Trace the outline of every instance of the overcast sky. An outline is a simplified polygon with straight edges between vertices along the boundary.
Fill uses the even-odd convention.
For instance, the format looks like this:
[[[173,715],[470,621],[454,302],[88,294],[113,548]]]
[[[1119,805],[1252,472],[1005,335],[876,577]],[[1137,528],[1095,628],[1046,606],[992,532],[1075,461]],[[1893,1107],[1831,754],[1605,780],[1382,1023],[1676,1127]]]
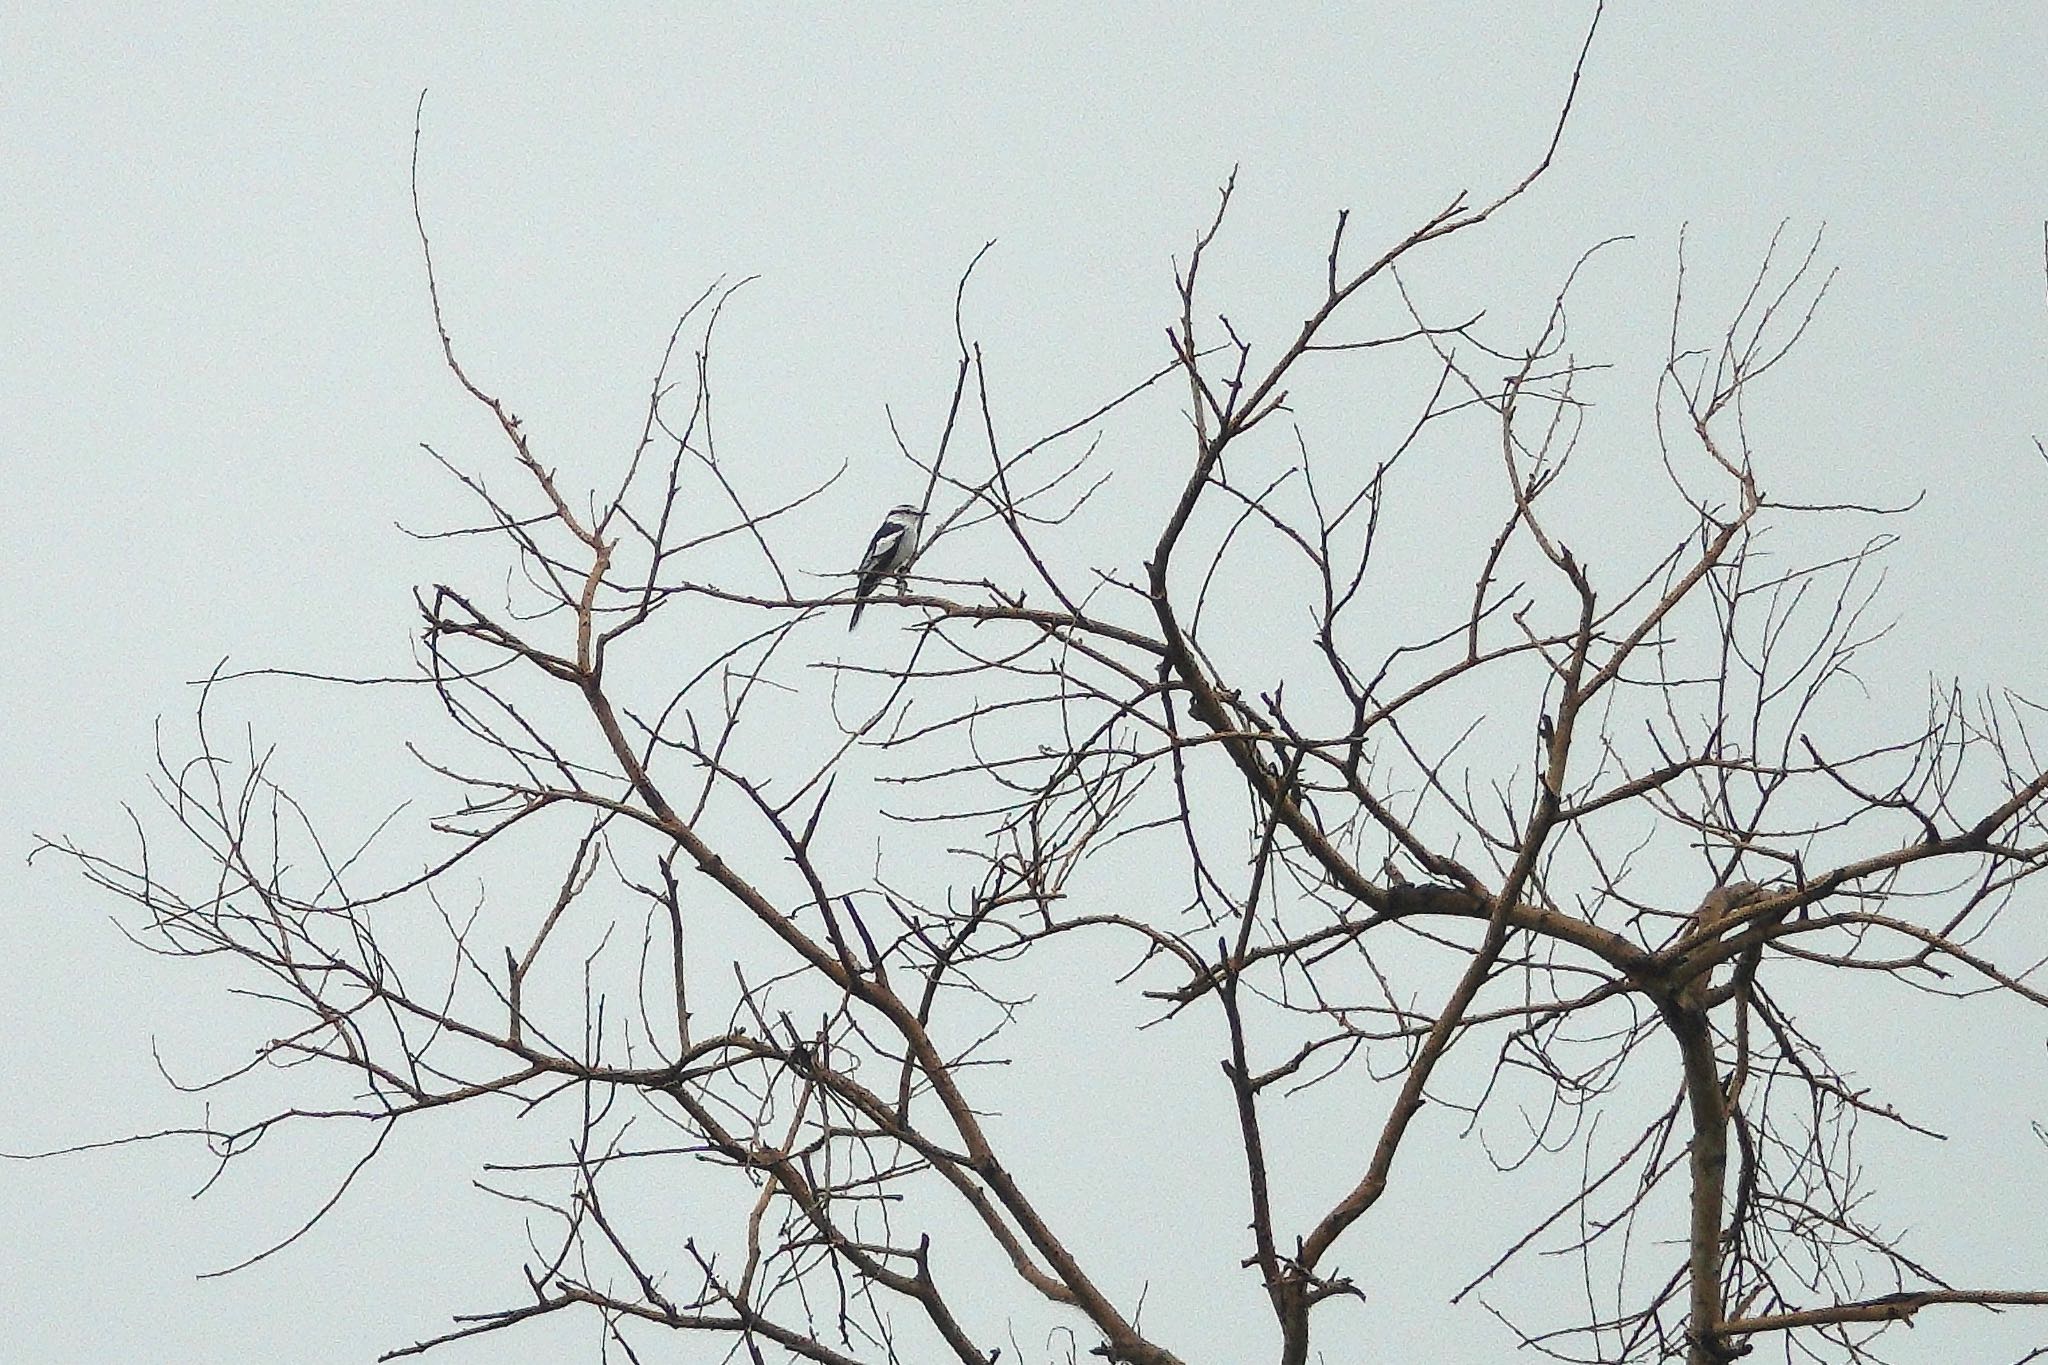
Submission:
[[[0,16],[0,629],[0,848],[0,1148],[17,1151],[198,1120],[200,1102],[167,1088],[151,1053],[180,1075],[248,1054],[212,974],[131,949],[68,867],[23,861],[35,833],[114,841],[146,792],[156,724],[186,725],[194,680],[220,660],[387,672],[404,666],[424,552],[392,528],[446,519],[455,505],[418,445],[485,452],[487,434],[439,364],[407,196],[414,103],[426,94],[420,180],[450,321],[467,358],[565,470],[598,469],[631,444],[652,370],[677,312],[714,280],[759,275],[734,305],[721,354],[726,457],[800,481],[851,464],[821,525],[843,528],[848,562],[877,513],[920,485],[891,453],[883,404],[929,431],[950,383],[952,283],[990,238],[971,306],[1017,430],[1058,426],[1162,361],[1172,270],[1235,165],[1241,194],[1217,267],[1246,318],[1275,326],[1300,314],[1336,210],[1351,207],[1353,240],[1391,240],[1465,188],[1490,198],[1540,154],[1591,9],[1584,4],[685,7],[56,5],[15,0]],[[2048,7],[1620,2],[1610,6],[1552,174],[1439,270],[1439,298],[1537,307],[1581,250],[1620,234],[1584,293],[1588,347],[1619,363],[1604,402],[1644,434],[1681,225],[1703,290],[1728,301],[1781,222],[1841,272],[1811,336],[1769,387],[1763,430],[1782,482],[1819,495],[1925,503],[1905,523],[1885,602],[1901,622],[1873,692],[1911,700],[1932,673],[2044,695],[2041,531],[2048,508],[2048,331],[2042,233],[2048,202]],[[21,1360],[365,1360],[498,1297],[509,1259],[464,1238],[477,1160],[457,1125],[423,1124],[318,1236],[234,1279],[193,1278],[260,1248],[309,1212],[323,1171],[272,1165],[193,1203],[204,1154],[174,1144],[0,1170],[0,1332]],[[2010,1087],[1997,1139],[1957,1170],[1926,1154],[1921,1216],[1968,1205],[1951,1244],[1988,1275],[2048,1281],[2038,1230],[2044,1030],[2035,1017],[1993,1048],[1959,1052],[1923,1096]],[[371,699],[280,687],[247,704],[344,813],[380,810],[406,783],[398,735]],[[1990,1360],[2048,1339],[2048,1328],[1982,1314],[1924,1329],[1902,1360]],[[1425,1359],[1392,1312],[1363,1329],[1387,1359]],[[539,1336],[448,1353],[453,1360],[517,1359]],[[1473,1352],[1504,1346],[1479,1320]]]

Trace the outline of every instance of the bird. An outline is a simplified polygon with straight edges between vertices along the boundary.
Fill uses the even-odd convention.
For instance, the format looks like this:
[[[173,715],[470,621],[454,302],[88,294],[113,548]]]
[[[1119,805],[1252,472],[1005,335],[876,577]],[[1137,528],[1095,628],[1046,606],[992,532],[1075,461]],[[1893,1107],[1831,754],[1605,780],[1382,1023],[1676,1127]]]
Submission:
[[[874,534],[859,567],[855,607],[849,622],[849,631],[857,625],[867,601],[887,577],[894,576],[901,582],[920,547],[920,532],[925,513],[917,506],[906,504],[892,508]]]

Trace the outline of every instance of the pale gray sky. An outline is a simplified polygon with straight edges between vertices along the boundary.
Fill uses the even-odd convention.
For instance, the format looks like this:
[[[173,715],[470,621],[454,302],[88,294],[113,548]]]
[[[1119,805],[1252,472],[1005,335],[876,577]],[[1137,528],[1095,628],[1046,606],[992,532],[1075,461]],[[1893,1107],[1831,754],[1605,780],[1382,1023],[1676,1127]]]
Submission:
[[[759,275],[733,306],[721,342],[723,451],[794,484],[852,463],[817,525],[856,542],[911,474],[891,455],[883,404],[921,431],[937,424],[950,380],[952,283],[991,237],[971,303],[1013,431],[1054,428],[1162,361],[1172,270],[1235,164],[1241,196],[1214,265],[1235,320],[1271,330],[1300,315],[1337,209],[1351,207],[1353,240],[1390,239],[1463,189],[1497,194],[1541,151],[1591,7],[1584,4],[934,7],[133,6],[22,3],[0,15],[0,630],[0,762],[9,858],[0,863],[1,1149],[39,1147],[197,1120],[200,1103],[163,1085],[150,1048],[179,1076],[245,1057],[251,1042],[213,972],[135,952],[65,866],[21,863],[34,832],[112,842],[145,788],[157,721],[175,735],[216,660],[388,672],[408,660],[412,587],[435,562],[392,527],[445,520],[457,506],[417,446],[496,456],[438,360],[410,216],[408,160],[415,99],[427,89],[421,183],[450,321],[467,358],[565,470],[605,468],[637,435],[646,385],[677,311],[714,279]],[[1769,384],[1755,431],[1783,481],[1814,498],[1927,499],[1905,525],[1885,604],[1901,619],[1872,696],[1912,709],[1930,671],[2044,694],[2040,549],[2048,476],[2031,438],[2048,430],[2042,219],[2048,215],[2048,7],[1620,2],[1610,6],[1554,170],[1525,201],[1442,259],[1422,282],[1445,304],[1537,310],[1584,247],[1628,233],[1588,276],[1576,314],[1585,353],[1618,362],[1599,400],[1644,441],[1681,224],[1702,295],[1728,304],[1781,220],[1842,272],[1808,341]],[[485,1149],[453,1121],[402,1135],[335,1218],[296,1249],[235,1278],[195,1281],[295,1226],[346,1158],[303,1142],[192,1203],[204,1154],[171,1144],[0,1170],[0,1333],[17,1359],[362,1361],[505,1296],[516,1262],[468,1229],[505,1224],[467,1185]],[[2024,1124],[2048,1108],[2039,1017],[1960,1046],[1905,1091],[1938,1117],[1949,1097],[2009,1092],[1975,1141],[1911,1149],[1901,1217],[1982,1278],[2048,1283],[2037,1218],[2044,1155]],[[370,819],[407,788],[398,722],[379,697],[279,687],[241,700],[343,822]],[[1476,1312],[1449,1319],[1384,1289],[1343,1338],[1370,1359],[1500,1359],[1509,1342]],[[2042,1320],[1978,1314],[1898,1345],[1903,1360],[2002,1360],[2048,1338]],[[594,1336],[559,1327],[449,1351],[446,1360],[520,1359]],[[1266,1328],[1216,1311],[1209,1359],[1242,1359]],[[1940,1036],[1947,1012],[1866,1022],[1872,1039]],[[669,1342],[665,1360],[713,1360],[704,1345]],[[1421,1206],[1413,1246],[1443,1246]]]

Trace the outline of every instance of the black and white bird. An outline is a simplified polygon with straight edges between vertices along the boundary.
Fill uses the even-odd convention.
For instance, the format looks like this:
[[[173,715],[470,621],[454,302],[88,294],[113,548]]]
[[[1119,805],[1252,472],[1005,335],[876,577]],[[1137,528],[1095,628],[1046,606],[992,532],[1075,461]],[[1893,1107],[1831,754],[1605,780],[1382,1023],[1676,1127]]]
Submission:
[[[870,542],[859,568],[855,607],[849,622],[849,630],[856,626],[867,601],[887,577],[898,577],[900,587],[905,574],[920,548],[920,534],[924,513],[918,506],[905,504],[895,507],[886,515]]]

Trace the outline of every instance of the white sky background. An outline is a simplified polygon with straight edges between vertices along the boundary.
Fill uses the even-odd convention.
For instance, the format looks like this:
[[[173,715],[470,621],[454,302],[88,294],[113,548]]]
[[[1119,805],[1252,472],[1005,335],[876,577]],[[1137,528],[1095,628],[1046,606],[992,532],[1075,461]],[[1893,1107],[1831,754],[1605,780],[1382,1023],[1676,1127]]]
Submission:
[[[190,1072],[247,1052],[210,973],[135,952],[63,864],[22,865],[33,832],[118,840],[122,801],[142,802],[158,718],[180,746],[198,678],[217,661],[395,672],[409,659],[410,590],[437,562],[394,530],[459,514],[420,441],[479,464],[499,452],[438,361],[406,193],[414,99],[428,88],[421,184],[451,327],[474,375],[505,398],[570,484],[607,473],[638,433],[646,386],[676,313],[716,277],[762,276],[735,300],[720,345],[721,452],[761,482],[803,483],[849,461],[806,569],[845,568],[878,513],[922,485],[891,451],[882,405],[929,440],[950,385],[953,281],[984,240],[998,238],[969,299],[1012,435],[1061,426],[1164,360],[1172,271],[1235,164],[1241,193],[1214,262],[1234,320],[1273,340],[1311,305],[1334,212],[1350,206],[1355,245],[1389,242],[1463,188],[1490,199],[1542,150],[1589,7],[1396,4],[1251,17],[1216,6],[1032,7],[1032,18],[898,5],[820,15],[457,7],[428,11],[10,6],[0,23],[0,707],[7,860],[0,861],[0,1149],[38,1148],[199,1118],[155,1076],[149,1041]],[[2040,548],[2048,475],[2031,437],[2048,431],[2042,220],[2048,213],[2048,10],[2040,6],[1617,4],[1609,9],[1554,170],[1522,203],[1448,252],[1428,282],[1442,301],[1530,314],[1595,240],[1633,233],[1590,271],[1576,314],[1588,357],[1618,362],[1597,395],[1603,443],[1644,443],[1681,223],[1707,318],[1723,317],[1780,220],[1842,271],[1808,341],[1756,394],[1765,488],[1822,499],[1927,500],[1906,523],[1884,605],[1902,621],[1866,680],[1909,726],[1930,672],[2043,696]],[[419,1125],[310,1240],[238,1278],[194,1281],[290,1229],[321,1195],[320,1171],[260,1162],[196,1204],[204,1156],[175,1144],[0,1170],[0,1335],[21,1360],[362,1360],[508,1297],[515,1250],[479,1244],[474,1148],[448,1123]],[[1941,1038],[1926,1075],[1883,1079],[1937,1126],[1948,1096],[1997,1094],[1975,1146],[1911,1149],[1899,1206],[1964,1279],[2038,1288],[2043,1153],[2024,1120],[2048,1112],[2041,1018],[1929,1009],[1908,1021],[1867,1020],[1872,1040]],[[399,722],[381,697],[280,686],[237,699],[346,822],[368,819],[408,789]],[[1990,1361],[2048,1339],[2048,1323],[1936,1309],[1899,1358]],[[1422,1335],[1386,1291],[1342,1335],[1385,1359],[1498,1357],[1509,1342],[1471,1310],[1469,1346]],[[1262,1316],[1231,1341],[1163,1334],[1191,1359],[1242,1359],[1269,1335]],[[533,1332],[447,1352],[447,1360],[505,1359],[591,1334]],[[716,1358],[678,1340],[663,1359]]]

